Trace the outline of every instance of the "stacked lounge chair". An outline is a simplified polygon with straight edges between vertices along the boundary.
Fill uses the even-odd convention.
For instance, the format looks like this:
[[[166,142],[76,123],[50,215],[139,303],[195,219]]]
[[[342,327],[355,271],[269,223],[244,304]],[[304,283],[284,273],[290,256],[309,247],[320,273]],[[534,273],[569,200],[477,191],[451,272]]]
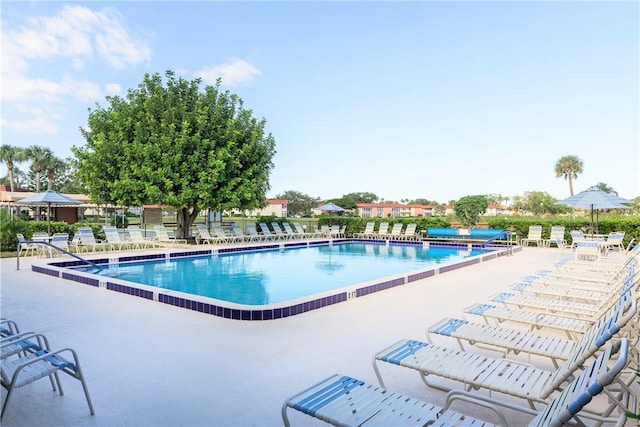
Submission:
[[[49,377],[53,390],[63,395],[62,385],[58,373],[64,373],[81,382],[91,415],[95,413],[77,353],[70,347],[54,350],[49,346],[49,341],[45,335],[33,332],[20,333],[16,323],[8,319],[1,319],[0,328],[0,380],[3,387],[7,390],[0,417],[4,415],[8,404],[17,389],[43,378]]]
[[[604,418],[589,414],[582,410],[618,378],[627,364],[628,340],[624,338],[614,343],[601,353],[593,363],[579,375],[561,392],[544,407],[539,410],[517,406],[475,393],[467,392],[461,390],[448,394],[444,406],[439,406],[385,389],[348,376],[336,374],[305,389],[284,401],[281,412],[285,427],[291,426],[288,415],[288,410],[293,409],[331,424],[343,426],[487,426],[494,425],[475,417],[454,411],[450,408],[452,403],[459,400],[492,410],[498,417],[503,425],[508,425],[501,408],[511,409],[529,414],[534,418],[528,423],[529,427],[561,426],[576,419],[581,421],[593,418],[596,423]],[[625,418],[624,412],[610,419],[622,426]]]
[[[502,310],[527,311],[534,322],[528,325],[523,318],[513,322],[521,326],[510,328],[506,324],[474,323],[466,319],[446,318],[428,330],[428,342],[405,338],[374,354],[373,367],[380,386],[369,384],[346,375],[333,375],[286,400],[281,409],[285,425],[289,425],[287,410],[294,409],[335,425],[438,425],[445,426],[490,425],[472,417],[450,411],[450,403],[456,398],[494,409],[504,426],[507,422],[496,406],[537,415],[529,425],[534,426],[563,425],[571,420],[579,425],[587,419],[596,425],[604,422],[624,425],[627,411],[636,409],[637,399],[630,385],[637,379],[625,369],[630,359],[640,360],[638,344],[640,326],[637,312],[639,276],[634,263],[621,259],[594,279],[589,281],[590,270],[581,271],[576,260],[573,273],[565,271],[561,274],[535,273],[535,280],[525,280],[509,289],[539,301],[523,308],[503,302],[492,305],[506,304]],[[394,366],[415,370],[427,386],[447,390],[446,403],[442,407],[387,390],[380,371],[383,366]],[[592,392],[605,394],[606,398],[588,408],[583,407],[596,396]],[[486,345],[501,352],[503,357],[492,357],[486,351]],[[548,326],[553,333],[548,335],[537,330]],[[447,343],[435,344],[431,338],[436,336]],[[615,359],[614,354],[619,354],[612,370],[605,373]],[[529,361],[516,360],[519,355],[528,355]],[[601,298],[594,298],[588,292],[600,293]],[[462,341],[473,346],[466,350],[462,346]],[[558,332],[566,333],[567,338],[560,338]],[[549,362],[553,363],[555,369],[548,369]],[[531,364],[532,355],[537,363]]]

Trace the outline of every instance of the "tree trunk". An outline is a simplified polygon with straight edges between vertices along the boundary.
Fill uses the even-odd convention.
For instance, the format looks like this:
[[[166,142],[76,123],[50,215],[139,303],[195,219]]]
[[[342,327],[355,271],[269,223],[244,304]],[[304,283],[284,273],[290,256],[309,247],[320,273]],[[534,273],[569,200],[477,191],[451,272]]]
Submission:
[[[13,171],[13,167],[8,167],[8,174],[10,186],[10,191],[13,192],[15,191],[15,180]],[[20,211],[20,207],[15,205],[14,210],[14,216],[16,219],[19,218]]]
[[[15,181],[14,177],[13,168],[8,168],[8,172],[10,185],[10,191],[13,192],[15,191]]]
[[[573,182],[571,174],[570,173],[568,177],[570,189],[570,196],[573,196],[574,194],[573,186]]]
[[[40,192],[40,171],[36,171],[35,174],[36,183],[35,181],[36,193]],[[35,207],[35,220],[40,222],[41,218],[41,212],[40,207]]]
[[[189,231],[191,226],[197,217],[199,210],[195,208],[190,212],[190,208],[185,207],[183,208],[177,209],[177,234],[176,238],[183,239],[189,238]]]

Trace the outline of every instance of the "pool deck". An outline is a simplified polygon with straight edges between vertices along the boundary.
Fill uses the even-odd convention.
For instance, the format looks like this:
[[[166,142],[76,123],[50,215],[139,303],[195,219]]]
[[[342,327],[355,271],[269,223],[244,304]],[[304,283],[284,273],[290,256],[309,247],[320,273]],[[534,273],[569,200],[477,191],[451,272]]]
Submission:
[[[559,249],[529,247],[514,254],[452,271],[406,285],[287,318],[258,322],[235,320],[212,316],[32,272],[27,258],[21,258],[21,270],[16,270],[16,258],[1,259],[1,316],[15,320],[24,332],[34,331],[46,334],[53,348],[71,347],[78,352],[96,412],[95,416],[90,415],[79,383],[63,374],[64,397],[52,392],[48,380],[41,380],[15,391],[2,422],[5,426],[282,426],[281,405],[288,396],[333,373],[342,373],[376,384],[376,378],[370,361],[374,353],[402,338],[425,340],[426,327],[448,316],[461,317],[464,307],[485,300],[491,294],[505,289],[523,276],[549,267],[563,255]],[[445,393],[425,387],[415,371],[383,365],[381,371],[388,388],[441,405]],[[304,415],[289,411],[292,425],[327,425]],[[531,417],[511,412],[507,416],[514,425],[524,425]],[[473,407],[471,414],[485,413]]]

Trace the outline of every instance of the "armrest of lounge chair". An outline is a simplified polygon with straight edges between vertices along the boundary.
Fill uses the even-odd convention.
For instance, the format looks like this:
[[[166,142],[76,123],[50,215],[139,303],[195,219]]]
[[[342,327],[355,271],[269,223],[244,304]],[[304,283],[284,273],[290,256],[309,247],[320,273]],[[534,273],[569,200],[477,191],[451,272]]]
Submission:
[[[14,389],[27,385],[42,378],[55,376],[60,395],[63,394],[60,382],[57,376],[57,372],[63,372],[80,381],[92,416],[95,413],[81,368],[77,354],[72,348],[64,348],[53,351],[43,349],[11,360],[3,359],[0,368],[0,378],[2,385],[8,391],[2,409],[2,415],[3,415]],[[52,378],[52,384],[55,391],[55,386]]]

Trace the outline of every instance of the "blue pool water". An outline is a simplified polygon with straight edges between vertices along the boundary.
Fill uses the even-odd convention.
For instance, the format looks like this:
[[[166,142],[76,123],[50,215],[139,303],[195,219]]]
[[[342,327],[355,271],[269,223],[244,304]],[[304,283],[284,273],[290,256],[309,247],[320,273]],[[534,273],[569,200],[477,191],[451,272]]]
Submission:
[[[415,245],[390,245],[366,243],[341,243],[332,245],[298,248],[265,250],[207,256],[156,261],[137,262],[110,266],[101,270],[98,274],[138,283],[217,299],[240,304],[253,305],[273,304],[365,282],[479,254],[484,252],[444,248],[425,248]]]

